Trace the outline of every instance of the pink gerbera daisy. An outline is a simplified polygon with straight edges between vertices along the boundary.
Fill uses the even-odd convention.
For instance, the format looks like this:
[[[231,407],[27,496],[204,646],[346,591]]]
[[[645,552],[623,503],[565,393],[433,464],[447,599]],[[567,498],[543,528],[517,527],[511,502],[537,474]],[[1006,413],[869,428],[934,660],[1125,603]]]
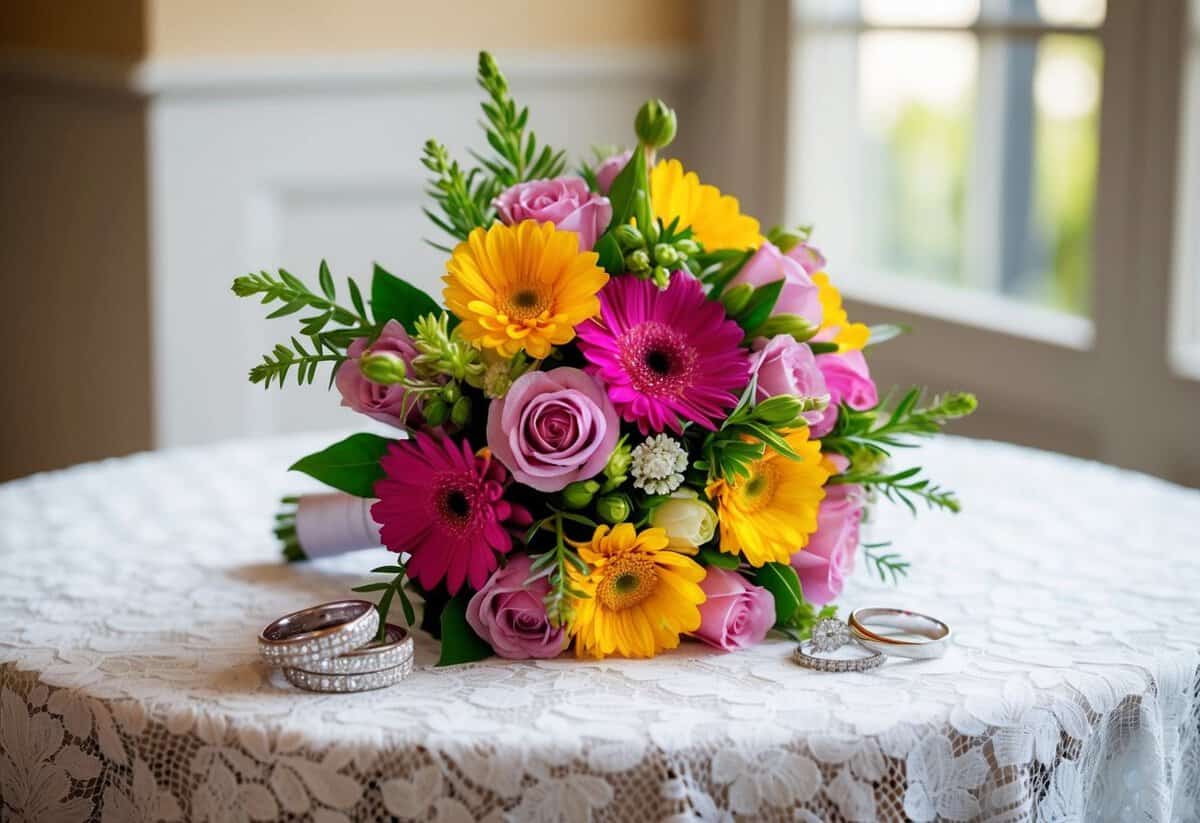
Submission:
[[[419,432],[413,440],[392,444],[380,463],[387,476],[376,483],[375,492],[380,500],[371,507],[372,518],[380,525],[383,542],[391,551],[409,553],[408,575],[429,591],[444,579],[450,595],[456,594],[466,580],[474,590],[481,588],[498,565],[496,553],[508,553],[513,541],[505,526],[528,525],[528,511],[503,499],[506,469],[488,456],[476,456],[467,441],[458,444],[448,439],[437,439]]]
[[[636,423],[643,435],[668,428],[681,433],[683,418],[711,430],[737,402],[737,396],[748,383],[749,357],[742,345],[743,329],[727,318],[721,303],[707,299],[701,283],[687,272],[674,272],[666,290],[660,290],[653,282],[631,276],[613,277],[600,293],[601,315],[577,327],[579,346],[588,363],[586,370],[606,384],[611,400],[626,421]]]

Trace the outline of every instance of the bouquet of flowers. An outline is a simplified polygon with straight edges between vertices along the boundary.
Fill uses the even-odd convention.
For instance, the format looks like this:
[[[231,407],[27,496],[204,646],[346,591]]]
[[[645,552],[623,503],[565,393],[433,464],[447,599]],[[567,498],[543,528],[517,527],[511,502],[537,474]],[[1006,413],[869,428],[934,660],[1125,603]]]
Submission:
[[[350,278],[343,303],[328,266],[321,264],[316,291],[285,270],[239,277],[233,292],[278,305],[269,318],[301,313],[300,334],[275,347],[249,374],[255,384],[313,383],[326,365],[344,405],[395,428],[394,436],[358,433],[292,466],[340,492],[305,509],[305,499],[288,498],[277,531],[291,560],[305,556],[306,530],[340,549],[383,544],[400,557],[357,591],[379,593],[382,617],[398,601],[410,625],[417,620],[412,595],[424,601],[421,627],[441,639],[441,663],[466,662],[494,653],[507,658],[554,657],[572,645],[580,657],[647,657],[675,647],[687,635],[728,651],[757,643],[772,629],[802,639],[817,618],[829,614],[855,561],[865,507],[875,498],[958,511],[958,501],[912,468],[892,469],[889,454],[974,409],[973,396],[953,393],[923,404],[919,389],[880,401],[862,350],[904,330],[851,323],[808,229],[763,231],[736,201],[660,154],[674,139],[677,117],[662,101],[650,100],[635,115],[636,146],[564,175],[565,153],[540,145],[491,56],[482,52],[478,67],[487,149],[462,166],[437,141],[426,142],[422,162],[431,175],[427,216],[448,236],[442,303],[376,265],[368,294]],[[893,583],[908,570],[899,554],[864,546],[868,566]]]

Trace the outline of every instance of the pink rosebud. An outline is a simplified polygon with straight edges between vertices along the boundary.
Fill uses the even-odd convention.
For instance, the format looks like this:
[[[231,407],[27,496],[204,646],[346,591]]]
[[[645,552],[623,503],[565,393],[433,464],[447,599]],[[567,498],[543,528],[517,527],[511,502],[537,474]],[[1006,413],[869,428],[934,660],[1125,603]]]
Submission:
[[[859,526],[862,518],[864,495],[860,486],[835,484],[826,487],[826,496],[821,502],[818,514],[818,530],[811,536],[807,545],[791,557],[790,563],[799,575],[804,598],[815,605],[825,605],[836,599],[843,590],[845,577],[852,572],[859,539]]]
[[[808,275],[824,270],[827,260],[817,248],[802,242],[793,247],[786,256],[800,264]]]
[[[528,555],[516,554],[511,556],[506,565],[496,570],[484,585],[469,601],[466,612],[467,622],[475,632],[491,646],[497,655],[508,659],[553,658],[563,651],[566,641],[563,627],[552,627],[545,611],[544,600],[549,591],[549,582],[544,576],[527,583],[531,573],[531,561]]]
[[[768,590],[750,583],[738,573],[717,567],[709,567],[701,586],[707,597],[706,601],[700,605],[701,624],[693,636],[716,648],[729,651],[747,648],[761,642],[775,621],[774,599]]]
[[[830,396],[830,403],[818,424],[813,427],[813,436],[820,437],[832,430],[837,418],[839,404],[843,402],[851,408],[860,411],[872,408],[879,402],[876,386],[870,376],[869,367],[861,351],[850,350],[841,353],[820,355],[815,358]]]
[[[771,314],[790,314],[800,316],[807,320],[815,327],[820,327],[823,315],[818,286],[814,284],[805,268],[796,260],[782,254],[778,248],[769,242],[764,242],[729,284],[729,288],[745,283],[757,288],[782,279],[784,285]]]
[[[494,400],[489,408],[487,430],[489,447],[493,455],[510,470],[518,482],[543,492],[560,491],[573,481],[589,479],[602,471],[619,438],[619,423],[616,411],[606,393],[592,377],[577,369],[562,366],[545,372],[533,371],[518,378],[503,398]]]
[[[632,156],[632,150],[628,150],[609,156],[600,164],[595,173],[598,190],[603,194],[608,194],[615,179],[628,163]]]
[[[401,419],[405,404],[406,389],[398,383],[384,384],[373,382],[364,375],[359,361],[368,354],[390,353],[399,356],[408,368],[418,353],[411,338],[401,324],[395,320],[388,320],[376,341],[368,346],[368,338],[358,338],[348,346],[348,358],[339,368],[335,377],[335,383],[342,397],[342,405],[384,423],[400,427],[412,425],[421,420],[419,403],[412,403],[408,410],[407,420]]]
[[[806,345],[799,343],[790,335],[778,335],[769,339],[759,337],[753,344],[752,374],[757,374],[756,403],[781,394],[809,398],[824,396],[828,394],[824,377],[810,348]],[[822,437],[828,430],[818,431],[817,426],[823,420],[823,411],[813,411],[803,414],[812,429],[812,437]]]
[[[612,218],[612,207],[607,197],[590,192],[585,181],[576,177],[562,177],[554,179],[530,181],[514,185],[497,196],[492,203],[505,225],[514,225],[527,220],[552,223],[559,229],[573,231],[578,235],[580,251],[590,251]]]

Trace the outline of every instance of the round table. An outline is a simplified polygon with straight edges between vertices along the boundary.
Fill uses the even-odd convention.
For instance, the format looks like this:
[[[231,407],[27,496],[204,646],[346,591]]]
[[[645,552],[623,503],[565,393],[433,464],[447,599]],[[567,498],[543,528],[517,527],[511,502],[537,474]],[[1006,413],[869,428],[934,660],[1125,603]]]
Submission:
[[[655,660],[488,662],[436,669],[433,643],[418,633],[416,673],[397,687],[367,694],[321,695],[297,691],[256,659],[255,633],[278,614],[344,595],[387,555],[380,549],[307,564],[284,565],[270,530],[278,496],[311,488],[285,466],[338,436],[326,434],[162,451],[44,474],[0,486],[0,818],[63,820],[431,820],[964,820],[1194,820],[1200,818],[1200,493],[1105,466],[1001,444],[944,438],[915,454],[938,481],[960,492],[965,508],[959,516],[878,506],[871,531],[912,560],[912,576],[897,589],[881,585],[859,568],[842,606],[899,605],[935,614],[954,626],[953,645],[940,661],[893,662],[863,674],[824,674],[797,667],[783,639],[741,653],[719,654],[693,643]]]

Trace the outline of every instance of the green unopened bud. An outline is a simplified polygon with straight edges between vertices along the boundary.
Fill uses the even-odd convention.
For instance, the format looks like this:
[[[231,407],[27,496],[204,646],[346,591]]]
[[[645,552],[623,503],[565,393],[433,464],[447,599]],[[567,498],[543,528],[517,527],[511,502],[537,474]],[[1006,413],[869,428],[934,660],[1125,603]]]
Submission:
[[[613,231],[613,236],[623,251],[629,251],[645,247],[645,238],[635,225],[625,224],[616,227]]]
[[[761,402],[754,408],[754,418],[772,426],[786,426],[794,422],[799,415],[805,410],[805,404],[798,398],[788,395],[776,395]]]
[[[673,246],[660,243],[654,247],[654,256],[656,263],[662,266],[669,267],[676,265],[680,259],[680,254]]]
[[[666,289],[670,282],[670,276],[671,272],[665,267],[660,265],[654,267],[652,274],[653,280],[660,289]]]
[[[686,256],[692,256],[699,253],[701,248],[699,244],[690,238],[684,238],[676,241],[674,245],[680,254]]]
[[[503,93],[507,92],[507,85],[505,77],[500,71],[492,55],[486,51],[480,51],[478,65],[478,77],[485,88],[494,88]]]
[[[730,316],[736,316],[745,309],[754,291],[754,287],[747,283],[743,283],[726,290],[721,296],[721,301]]]
[[[442,388],[441,393],[442,399],[448,403],[453,404],[462,397],[462,390],[456,382],[450,381]]]
[[[407,377],[407,367],[402,357],[396,353],[383,351],[385,352],[370,353],[362,357],[359,362],[360,370],[365,377],[372,382],[383,385],[393,385],[401,382]]]
[[[951,418],[963,417],[971,414],[977,409],[978,403],[976,396],[971,393],[962,392],[949,394],[941,401],[939,410],[944,417]]]
[[[649,254],[645,249],[638,249],[625,256],[625,264],[628,271],[635,274],[644,274],[651,269],[651,262]]]
[[[655,149],[664,148],[673,141],[677,128],[677,120],[675,112],[660,99],[652,99],[645,102],[638,111],[635,120],[635,130],[639,140],[643,145]]]
[[[600,488],[600,484],[592,480],[586,481],[576,481],[567,485],[562,491],[564,506],[573,509],[580,509],[589,505]]]
[[[423,408],[423,415],[427,424],[434,427],[443,425],[449,417],[450,411],[450,407],[444,401],[439,398],[435,398],[426,402]]]
[[[607,461],[603,474],[606,479],[603,489],[604,493],[611,491],[625,482],[632,463],[632,450],[626,441],[625,437],[622,437]]]
[[[450,412],[450,419],[455,425],[464,426],[470,421],[471,415],[471,404],[469,399],[465,396],[461,396],[454,402]]]
[[[767,236],[768,241],[774,245],[785,254],[799,244],[805,240],[804,236],[797,232],[789,230],[776,226],[770,230]]]
[[[804,342],[810,339],[819,331],[819,327],[800,315],[783,313],[769,317],[756,331],[757,336],[771,337],[782,334],[790,335],[800,342]]]
[[[599,517],[607,523],[614,524],[625,522],[634,510],[630,500],[624,493],[607,494],[597,499],[596,504],[596,510]]]

